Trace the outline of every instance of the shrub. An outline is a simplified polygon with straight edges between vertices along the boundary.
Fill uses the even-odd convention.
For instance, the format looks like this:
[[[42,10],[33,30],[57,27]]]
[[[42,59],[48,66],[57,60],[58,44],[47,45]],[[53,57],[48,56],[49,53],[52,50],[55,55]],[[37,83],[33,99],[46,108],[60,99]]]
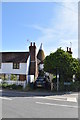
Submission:
[[[8,84],[4,82],[2,85],[2,88],[6,88],[8,85]]]
[[[23,87],[24,86],[18,85],[17,88],[19,90],[21,90]]]
[[[71,90],[74,91],[80,91],[80,82],[78,81],[74,82],[72,82],[71,86]]]
[[[10,86],[10,88],[15,89],[17,89],[17,85],[14,84]]]
[[[60,82],[59,85],[59,89],[60,91],[64,91],[64,86],[65,88],[64,83],[65,82]]]
[[[33,89],[34,88],[30,86],[32,85],[28,84],[24,90],[25,91],[32,91]]]

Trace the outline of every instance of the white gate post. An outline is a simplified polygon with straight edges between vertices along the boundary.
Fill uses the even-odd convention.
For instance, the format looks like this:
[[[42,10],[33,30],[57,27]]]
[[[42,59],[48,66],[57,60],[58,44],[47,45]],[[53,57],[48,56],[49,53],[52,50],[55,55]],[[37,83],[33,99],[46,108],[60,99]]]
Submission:
[[[23,89],[25,89],[26,85],[26,81],[24,81],[23,85]]]

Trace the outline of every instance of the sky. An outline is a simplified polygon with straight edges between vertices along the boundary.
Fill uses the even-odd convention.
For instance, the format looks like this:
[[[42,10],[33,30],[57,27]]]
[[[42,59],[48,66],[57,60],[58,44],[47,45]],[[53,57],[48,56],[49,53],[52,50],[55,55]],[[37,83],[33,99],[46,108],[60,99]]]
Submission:
[[[54,52],[58,49],[56,48],[62,47],[62,49],[66,50],[66,47],[72,47],[73,57],[77,58],[78,56],[78,3],[76,2],[3,2],[2,5],[2,49],[0,49],[0,51],[29,51],[29,48],[30,42],[35,42],[37,47],[37,51],[38,51],[41,43],[43,44],[43,48],[45,53],[45,55],[49,55],[52,52]],[[72,43],[70,46],[70,42]]]

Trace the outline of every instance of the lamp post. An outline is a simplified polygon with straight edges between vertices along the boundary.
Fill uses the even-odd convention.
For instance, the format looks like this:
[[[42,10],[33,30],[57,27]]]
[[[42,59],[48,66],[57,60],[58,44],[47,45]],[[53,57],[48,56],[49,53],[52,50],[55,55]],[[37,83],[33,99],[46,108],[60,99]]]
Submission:
[[[57,91],[59,91],[59,74],[57,74]]]

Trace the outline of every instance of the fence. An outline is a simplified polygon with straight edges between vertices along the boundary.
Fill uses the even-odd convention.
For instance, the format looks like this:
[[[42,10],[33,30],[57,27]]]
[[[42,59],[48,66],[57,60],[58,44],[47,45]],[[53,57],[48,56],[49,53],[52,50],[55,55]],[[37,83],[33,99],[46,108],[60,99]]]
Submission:
[[[9,85],[15,84],[16,85],[20,85],[24,87],[22,88],[25,88],[27,83],[25,79],[25,81],[15,81],[9,80],[5,80],[4,82],[8,84]],[[3,80],[2,82],[3,84]]]

